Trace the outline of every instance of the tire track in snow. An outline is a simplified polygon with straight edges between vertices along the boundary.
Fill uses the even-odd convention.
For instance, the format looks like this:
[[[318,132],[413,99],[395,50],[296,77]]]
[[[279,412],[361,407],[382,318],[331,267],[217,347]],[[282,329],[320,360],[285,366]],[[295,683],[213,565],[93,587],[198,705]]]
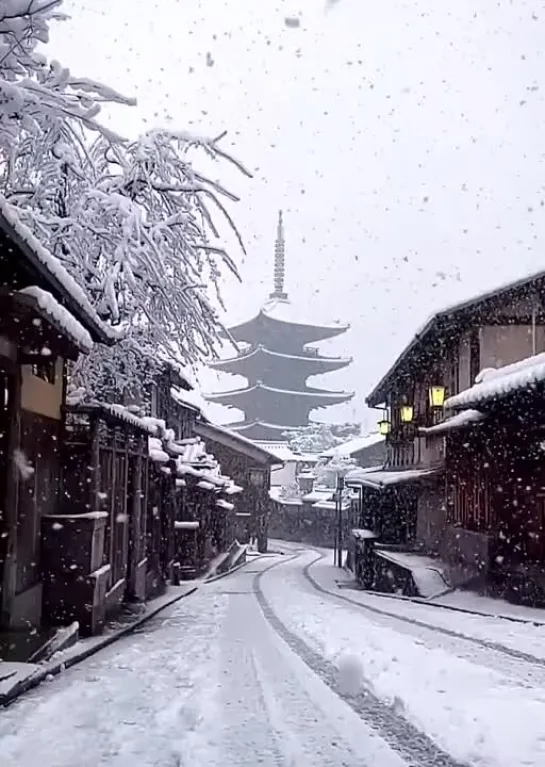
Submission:
[[[403,623],[427,630],[474,645],[482,649],[500,654],[537,667],[543,673],[545,666],[545,659],[537,657],[523,651],[514,649],[493,641],[475,637],[450,629],[423,621],[416,618],[412,618],[359,602],[343,594],[338,594],[325,588],[311,575],[310,570],[317,562],[326,557],[321,552],[314,560],[302,568],[301,573],[316,591],[374,614],[390,618]],[[497,670],[499,666],[491,665],[493,669]]]
[[[266,598],[261,588],[261,580],[266,573],[284,562],[299,558],[299,553],[273,563],[264,569],[254,577],[253,583],[256,597],[266,619],[279,636],[334,693],[343,700],[394,750],[412,767],[469,767],[466,763],[460,762],[439,748],[431,738],[417,728],[366,688],[355,695],[346,694],[339,688],[337,667],[318,653],[281,621]]]

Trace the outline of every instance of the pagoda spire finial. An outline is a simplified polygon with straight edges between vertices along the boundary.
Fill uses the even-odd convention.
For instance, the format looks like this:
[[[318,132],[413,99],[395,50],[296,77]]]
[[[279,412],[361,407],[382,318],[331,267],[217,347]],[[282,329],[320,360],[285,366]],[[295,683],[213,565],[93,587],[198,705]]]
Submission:
[[[274,272],[274,292],[270,294],[271,298],[287,299],[287,295],[284,290],[285,268],[285,245],[283,219],[283,214],[281,209],[278,217],[277,235],[275,245]]]

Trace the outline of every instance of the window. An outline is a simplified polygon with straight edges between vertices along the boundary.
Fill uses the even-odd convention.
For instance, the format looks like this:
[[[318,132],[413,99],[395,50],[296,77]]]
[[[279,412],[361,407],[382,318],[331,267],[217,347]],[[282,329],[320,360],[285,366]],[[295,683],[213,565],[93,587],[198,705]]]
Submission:
[[[456,359],[450,362],[448,366],[447,373],[446,388],[447,386],[447,396],[453,396],[459,392],[459,361],[457,357]]]
[[[51,361],[38,363],[31,366],[32,375],[50,384],[55,384],[56,378],[56,365],[54,360]]]
[[[480,362],[480,329],[476,329],[471,332],[470,341],[470,385],[472,386],[475,382],[475,380],[481,369]]]

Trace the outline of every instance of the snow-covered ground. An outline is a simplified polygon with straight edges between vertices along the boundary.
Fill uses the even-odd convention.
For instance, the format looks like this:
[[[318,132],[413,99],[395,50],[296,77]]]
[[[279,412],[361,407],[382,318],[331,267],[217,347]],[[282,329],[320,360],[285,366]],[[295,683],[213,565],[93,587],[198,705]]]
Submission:
[[[502,660],[501,652],[363,609],[334,595],[317,591],[306,577],[305,568],[316,559],[316,552],[293,553],[293,547],[286,554],[255,559],[236,574],[202,587],[199,592],[168,609],[139,630],[34,691],[0,713],[0,764],[34,767],[38,758],[41,767],[133,767],[230,766],[299,767],[433,767],[545,765],[545,668],[513,657]],[[309,569],[334,588],[334,570],[328,560]],[[420,613],[423,608],[442,615],[448,612],[397,601],[392,607]],[[536,627],[516,626],[521,633]]]

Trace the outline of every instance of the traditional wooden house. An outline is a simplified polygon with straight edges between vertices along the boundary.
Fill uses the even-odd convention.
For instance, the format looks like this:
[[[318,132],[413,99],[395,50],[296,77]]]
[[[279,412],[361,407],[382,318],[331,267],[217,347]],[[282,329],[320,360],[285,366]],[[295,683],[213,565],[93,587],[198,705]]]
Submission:
[[[241,542],[246,542],[253,538],[257,541],[258,550],[264,553],[267,549],[269,512],[271,507],[270,495],[271,468],[282,463],[274,454],[243,436],[228,429],[208,422],[202,416],[195,422],[195,433],[202,438],[221,464],[222,468],[242,490],[236,497],[235,523],[233,534]]]
[[[62,466],[62,490],[55,514],[43,516],[42,522],[43,536],[44,620],[51,625],[64,625],[77,620],[81,633],[99,633],[107,617],[117,613],[123,601],[144,600],[148,595],[148,576],[151,534],[147,516],[149,447],[147,442],[155,432],[154,428],[121,406],[95,402],[90,404],[68,406],[61,450]]]
[[[0,206],[0,378],[2,391],[0,417],[0,587],[1,625],[3,629],[26,629],[40,625],[43,593],[41,519],[59,511],[61,479],[60,446],[64,435],[65,418],[63,408],[66,386],[66,362],[91,349],[93,342],[110,343],[114,340],[96,314],[79,287],[54,256],[44,249],[28,228],[22,225],[11,207],[3,201]]]
[[[508,364],[545,349],[545,315],[543,311],[544,271],[448,308],[432,316],[367,398],[368,405],[384,410],[380,426],[386,435],[387,457],[383,472],[355,473],[349,479],[362,488],[358,529],[368,529],[379,537],[382,544],[439,558],[447,562],[456,560],[461,549],[472,548],[462,531],[449,523],[447,516],[447,488],[445,475],[446,435],[468,428],[467,416],[459,418],[446,425],[442,421],[444,400],[471,386],[481,370]],[[391,553],[385,554],[377,544],[374,551],[384,559],[392,559]],[[404,557],[401,569],[406,571],[410,562]],[[475,558],[472,552],[465,559]]]
[[[543,459],[545,447],[545,352],[512,364],[482,372],[473,386],[446,400],[444,428],[449,429],[453,424],[464,425],[449,433],[447,441],[447,525],[449,544],[443,552],[453,572],[461,578],[474,576],[475,586],[517,602],[545,607],[545,472]]]

